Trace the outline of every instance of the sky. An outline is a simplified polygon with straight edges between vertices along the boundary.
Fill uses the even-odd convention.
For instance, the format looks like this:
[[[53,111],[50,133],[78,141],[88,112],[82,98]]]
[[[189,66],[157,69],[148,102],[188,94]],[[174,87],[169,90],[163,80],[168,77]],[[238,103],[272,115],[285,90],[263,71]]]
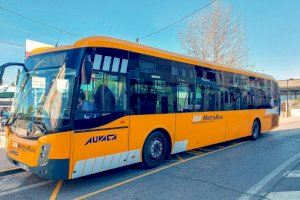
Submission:
[[[133,41],[140,36],[146,35],[179,19],[208,3],[211,0],[191,0],[187,1],[181,0],[154,0],[150,1],[140,0],[111,0],[107,1],[101,0],[66,0],[62,1],[56,0],[46,1],[30,0],[26,1],[10,0],[0,0],[0,6],[40,21],[84,37],[96,35],[103,35]],[[250,50],[248,63],[255,65],[257,71],[272,75],[277,79],[300,78],[300,1],[296,0],[217,0],[224,4],[232,6],[234,16],[239,15],[243,17],[247,35],[247,43]],[[25,44],[25,39],[30,39],[52,44],[56,43],[59,33],[53,30],[6,12],[0,9],[0,40],[20,44]],[[183,54],[186,52],[181,48],[177,33],[183,29],[188,20],[184,20],[168,29],[145,39],[141,40],[140,43],[162,49]],[[0,64],[15,61],[24,62],[24,48],[0,43]],[[58,45],[73,43],[80,38],[66,34],[62,34]],[[205,12],[209,7],[199,12]],[[7,74],[15,73],[11,71]]]

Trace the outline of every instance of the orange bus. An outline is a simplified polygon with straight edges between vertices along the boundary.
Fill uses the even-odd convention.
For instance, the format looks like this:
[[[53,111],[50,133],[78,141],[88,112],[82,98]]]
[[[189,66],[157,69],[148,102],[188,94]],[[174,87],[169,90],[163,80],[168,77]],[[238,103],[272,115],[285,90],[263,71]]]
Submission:
[[[198,60],[173,53],[121,40],[104,37],[90,37],[79,40],[72,45],[34,50],[24,63],[9,63],[2,66],[0,75],[2,79],[3,70],[12,65],[18,65],[24,67],[18,77],[16,91],[12,108],[12,113],[6,125],[6,153],[12,163],[42,177],[49,179],[72,179],[140,162],[144,167],[153,168],[161,164],[167,156],[188,150],[249,136],[255,139],[261,134],[278,126],[280,101],[277,82],[270,76]]]

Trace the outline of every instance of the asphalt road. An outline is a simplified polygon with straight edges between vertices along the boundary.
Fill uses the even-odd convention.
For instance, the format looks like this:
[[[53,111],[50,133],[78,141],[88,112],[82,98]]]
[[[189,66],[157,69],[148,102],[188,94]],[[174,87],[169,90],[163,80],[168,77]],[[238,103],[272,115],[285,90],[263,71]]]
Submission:
[[[9,175],[0,176],[0,199],[49,199],[50,197],[64,200],[71,199],[182,199],[237,199],[241,200],[250,199],[300,199],[300,121],[284,122],[278,129],[264,135],[254,142],[244,139],[200,149],[175,155],[162,166],[151,170],[142,169],[137,165],[122,168],[69,181],[51,182],[25,172]]]

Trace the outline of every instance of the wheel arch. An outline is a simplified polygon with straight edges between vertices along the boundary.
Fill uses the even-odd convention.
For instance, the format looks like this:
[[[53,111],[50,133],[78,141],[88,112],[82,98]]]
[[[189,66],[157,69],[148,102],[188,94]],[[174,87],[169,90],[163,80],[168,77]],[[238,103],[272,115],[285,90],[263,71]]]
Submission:
[[[258,122],[260,126],[259,129],[260,127],[260,133],[262,129],[262,126],[261,121],[259,117],[256,117],[253,121],[252,125],[253,125],[255,121],[259,121]]]

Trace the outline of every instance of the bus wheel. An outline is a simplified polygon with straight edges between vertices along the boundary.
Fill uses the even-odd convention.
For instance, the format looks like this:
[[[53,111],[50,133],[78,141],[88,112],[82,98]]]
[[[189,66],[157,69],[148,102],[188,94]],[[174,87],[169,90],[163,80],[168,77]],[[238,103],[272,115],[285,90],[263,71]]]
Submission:
[[[153,168],[158,166],[164,161],[167,151],[167,140],[163,133],[159,131],[154,131],[148,136],[144,144],[142,153],[143,161],[142,166],[146,168]]]
[[[260,129],[261,129],[259,120],[257,119],[256,119],[253,124],[252,129],[252,133],[251,138],[252,140],[256,140],[260,135]]]

